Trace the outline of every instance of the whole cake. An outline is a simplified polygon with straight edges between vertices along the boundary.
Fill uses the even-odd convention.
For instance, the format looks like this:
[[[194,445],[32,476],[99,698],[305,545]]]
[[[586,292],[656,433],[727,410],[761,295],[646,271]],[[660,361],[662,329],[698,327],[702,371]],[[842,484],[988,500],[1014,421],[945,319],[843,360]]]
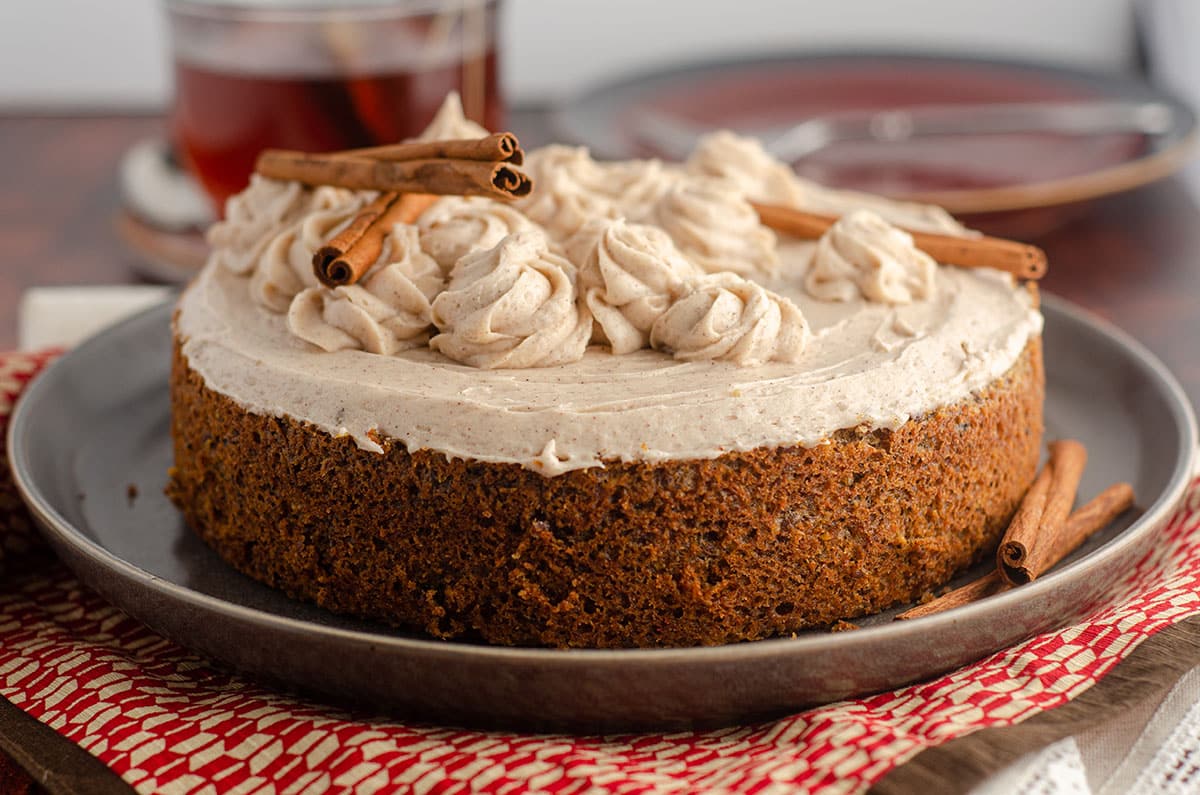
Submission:
[[[312,256],[377,197],[375,193],[256,177],[210,234],[213,257],[177,306],[171,397],[175,454],[169,493],[196,532],[233,567],[297,598],[437,636],[501,644],[570,647],[687,646],[768,638],[870,614],[929,594],[994,547],[1035,473],[1042,436],[1043,377],[1036,292],[1004,272],[937,264],[902,229],[972,237],[940,209],[826,189],[798,178],[750,140],[722,132],[706,138],[686,163],[595,162],[584,149],[552,146],[528,154],[533,191],[515,202],[447,196],[389,231],[383,250],[357,284],[329,288],[315,279]],[[818,241],[793,240],[762,225],[751,200],[840,217]],[[450,101],[424,137],[431,140],[483,136]]]

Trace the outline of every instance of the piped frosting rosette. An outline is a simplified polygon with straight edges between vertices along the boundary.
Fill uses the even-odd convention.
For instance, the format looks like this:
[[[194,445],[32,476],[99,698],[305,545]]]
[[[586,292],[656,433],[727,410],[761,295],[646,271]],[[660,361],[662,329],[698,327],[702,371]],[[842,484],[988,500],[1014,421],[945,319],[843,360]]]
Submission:
[[[942,208],[931,205],[893,200],[857,191],[833,189],[798,176],[790,166],[769,153],[758,139],[739,135],[729,131],[717,131],[702,137],[684,167],[689,175],[714,177],[725,180],[750,201],[787,206],[810,212],[838,216],[851,207],[872,210],[891,223],[918,230],[956,235],[972,234]]]
[[[212,260],[234,273],[243,275],[253,269],[274,232],[289,221],[298,219],[308,205],[308,194],[299,182],[273,180],[253,174],[247,189],[229,198],[225,207],[225,218],[211,226],[205,238],[212,250]]]
[[[477,138],[488,135],[488,129],[466,117],[459,94],[453,91],[448,93],[429,124],[415,140],[424,141]]]
[[[525,167],[537,186],[530,196],[519,201],[517,206],[524,214],[543,227],[554,242],[564,243],[592,219],[645,216],[678,176],[655,160],[636,160],[617,163],[600,163],[592,159],[586,148],[551,145],[530,153]]]
[[[544,367],[576,361],[582,357],[591,336],[592,320],[585,307],[576,300],[573,265],[550,250],[546,236],[538,230],[527,230],[508,236],[492,248],[467,255],[455,264],[447,289],[434,300],[431,315],[440,332],[430,340],[430,347],[463,364],[486,369]]]
[[[776,239],[774,233],[762,225],[755,210],[731,184],[718,179],[694,177],[675,181],[654,206],[650,220],[665,230],[688,259],[708,273],[733,272],[744,276],[773,275],[778,271],[780,263],[776,249]]]
[[[624,219],[612,220],[598,219],[588,223],[567,244],[567,253],[571,261],[579,264],[578,287],[581,297],[595,320],[597,341],[609,344],[614,354],[626,354],[647,346],[652,325],[702,272],[686,259],[663,230],[646,225],[627,223]]]
[[[243,191],[233,196],[226,202],[224,219],[214,224],[207,232],[206,239],[212,251],[211,259],[220,266],[240,275],[245,275],[254,269],[267,246],[280,229],[298,222],[313,206],[314,194],[295,181],[274,180],[256,174],[251,177],[249,186]],[[327,198],[330,194],[326,193],[321,198]]]
[[[736,274],[726,272],[704,276],[693,284],[691,290],[657,319],[651,329],[650,342],[654,348],[665,351],[682,360],[718,360],[734,362],[740,366],[755,366],[771,362],[794,362],[799,359],[811,335],[806,321],[798,308],[788,299]]]
[[[758,139],[738,135],[730,131],[716,131],[703,136],[684,165],[688,174],[721,179],[734,186],[744,196],[753,201],[799,207],[805,205],[806,191],[791,167],[775,158],[766,151]]]
[[[251,292],[259,303],[276,312],[286,312],[296,294],[308,287],[318,285],[312,266],[313,253],[353,218],[372,196],[343,189],[323,186],[311,191],[307,214],[297,223],[286,226],[272,237],[260,256],[250,284]]]
[[[460,258],[473,252],[492,248],[508,235],[527,229],[536,229],[537,225],[511,205],[487,198],[450,196],[440,199],[418,218],[421,248],[432,256],[445,271],[449,272]]]
[[[398,224],[390,234],[379,262],[358,284],[333,288],[317,286],[304,289],[292,300],[287,317],[288,327],[296,336],[327,351],[360,350],[375,354],[390,355],[427,342],[432,324],[432,301],[443,287],[443,276],[438,264],[420,249],[417,228]]]
[[[860,297],[877,303],[904,304],[929,298],[934,293],[937,262],[916,247],[910,234],[893,226],[870,210],[855,210],[841,217],[820,239],[814,252],[805,281],[806,290],[817,299],[828,301],[848,301]]]

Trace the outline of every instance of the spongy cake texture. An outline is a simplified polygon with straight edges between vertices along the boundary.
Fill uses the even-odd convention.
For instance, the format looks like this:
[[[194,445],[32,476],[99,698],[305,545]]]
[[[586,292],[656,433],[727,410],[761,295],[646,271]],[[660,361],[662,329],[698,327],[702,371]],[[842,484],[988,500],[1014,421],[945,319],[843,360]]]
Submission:
[[[232,566],[258,580],[333,611],[368,617],[441,638],[467,638],[508,645],[606,648],[711,645],[779,636],[869,614],[920,598],[993,549],[1035,472],[1042,438],[1044,384],[1040,340],[1034,337],[1008,372],[976,395],[889,430],[845,429],[816,447],[764,448],[693,461],[612,463],[548,478],[514,464],[488,464],[406,449],[383,438],[382,456],[296,420],[252,413],[208,386],[187,363],[177,336],[171,386],[175,456],[168,492],[195,531]]]

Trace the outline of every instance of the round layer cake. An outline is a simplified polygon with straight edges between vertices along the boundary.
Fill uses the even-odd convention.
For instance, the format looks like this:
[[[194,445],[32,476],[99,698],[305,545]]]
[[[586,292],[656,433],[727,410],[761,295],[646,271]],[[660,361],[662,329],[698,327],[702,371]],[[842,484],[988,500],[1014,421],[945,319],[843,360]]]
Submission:
[[[512,214],[496,243],[470,223],[473,245],[460,245],[464,227],[439,240],[449,198],[397,235],[375,274],[404,254],[410,287],[429,273],[428,314],[380,301],[403,292],[368,273],[361,293],[330,291],[311,282],[312,246],[347,222],[370,196],[260,181],[226,215],[213,259],[181,299],[176,317],[172,394],[175,459],[169,492],[197,533],[236,569],[300,599],[444,638],[470,638],[498,644],[573,647],[688,646],[768,638],[857,617],[921,598],[992,549],[1034,475],[1042,438],[1043,375],[1035,292],[1002,273],[912,262],[893,272],[889,253],[854,271],[858,250],[877,253],[901,238],[808,242],[762,237],[772,264],[729,274],[703,260],[653,197],[634,230],[684,265],[678,287],[661,304],[624,302],[588,286],[588,271],[626,228],[602,205],[600,233],[579,244],[585,219],[567,229],[562,201],[548,215],[535,203],[486,211]],[[565,314],[540,315],[568,325],[549,342],[542,322],[515,345],[469,344],[456,314],[464,297],[521,257],[534,259],[513,286],[550,272],[537,289],[544,308],[558,295],[554,274],[564,274]],[[822,191],[789,202],[845,211],[863,204],[908,226],[968,234],[931,210]],[[766,307],[753,326],[754,343],[686,345],[718,307]],[[488,311],[489,322],[527,301],[511,287]],[[558,151],[532,163],[539,185],[555,181]],[[676,187],[686,172],[646,163]],[[742,197],[734,179],[719,188]]]

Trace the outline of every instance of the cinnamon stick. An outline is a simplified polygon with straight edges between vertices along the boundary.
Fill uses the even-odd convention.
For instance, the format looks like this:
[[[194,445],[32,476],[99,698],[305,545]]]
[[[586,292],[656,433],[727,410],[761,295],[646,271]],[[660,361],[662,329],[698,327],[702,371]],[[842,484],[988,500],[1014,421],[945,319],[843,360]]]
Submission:
[[[1008,272],[1021,279],[1036,280],[1044,276],[1047,270],[1047,259],[1044,251],[1035,246],[999,238],[989,237],[964,238],[910,230],[904,230],[912,235],[915,246],[940,262],[963,267],[987,267]],[[804,239],[819,239],[838,219],[834,217],[806,212],[789,207],[752,203],[763,224],[785,234]]]
[[[1046,554],[1032,571],[1031,579],[1037,579],[1074,551],[1097,531],[1134,506],[1133,486],[1126,483],[1114,483],[1070,516],[1060,533],[1047,545]]]
[[[527,195],[533,187],[529,177],[508,163],[454,159],[427,159],[393,162],[353,156],[312,154],[294,151],[269,149],[260,154],[256,166],[256,172],[271,178],[297,181],[314,186],[327,185],[352,189],[447,195],[477,195],[503,199],[510,199]]]
[[[1051,461],[1040,471],[1023,498],[1006,531],[997,549],[997,568],[1001,570],[1007,567],[1019,567],[1024,565],[1029,552],[1029,548],[1038,536],[1053,475]]]
[[[908,620],[935,614],[971,603],[1011,588],[998,571],[994,570],[984,576],[928,602],[914,607],[897,615],[894,620]]]
[[[320,282],[328,287],[346,286],[356,283],[378,259],[382,253],[385,239],[396,224],[411,224],[438,198],[430,194],[403,194],[396,198],[373,217],[358,236],[347,235],[345,239],[339,240],[343,235],[359,224],[361,219],[372,211],[373,206],[388,194],[384,194],[361,213],[346,229],[318,251],[313,258],[314,272]],[[350,241],[348,247],[338,253],[338,244]]]
[[[314,272],[319,281],[329,286],[346,283],[329,272],[335,261],[343,260],[347,253],[363,236],[369,228],[388,208],[399,196],[394,192],[384,192],[359,212],[349,225],[316,251],[313,258]],[[339,265],[336,270],[343,279],[348,278],[343,271],[344,265]]]
[[[1134,491],[1128,483],[1118,483],[1110,486],[1069,516],[1061,533],[1056,536],[1046,555],[1032,572],[1035,578],[1043,574],[1066,557],[1097,531],[1106,526],[1134,504]],[[997,569],[967,584],[925,604],[917,606],[896,616],[896,620],[906,620],[930,615],[967,604],[1016,587]]]
[[[1087,459],[1086,448],[1076,440],[1058,440],[1050,444],[1050,458],[1047,468],[1051,474],[1049,487],[1040,521],[1035,525],[1010,526],[1001,545],[998,557],[999,569],[1006,579],[1014,585],[1030,581],[1048,568],[1047,562],[1051,552],[1058,544],[1057,538],[1063,533]]]
[[[410,141],[387,145],[348,150],[336,153],[340,156],[367,158],[389,161],[405,161],[429,159],[451,159],[509,163],[520,166],[524,160],[524,153],[516,136],[509,132],[499,132],[477,139],[460,139],[433,141]]]

